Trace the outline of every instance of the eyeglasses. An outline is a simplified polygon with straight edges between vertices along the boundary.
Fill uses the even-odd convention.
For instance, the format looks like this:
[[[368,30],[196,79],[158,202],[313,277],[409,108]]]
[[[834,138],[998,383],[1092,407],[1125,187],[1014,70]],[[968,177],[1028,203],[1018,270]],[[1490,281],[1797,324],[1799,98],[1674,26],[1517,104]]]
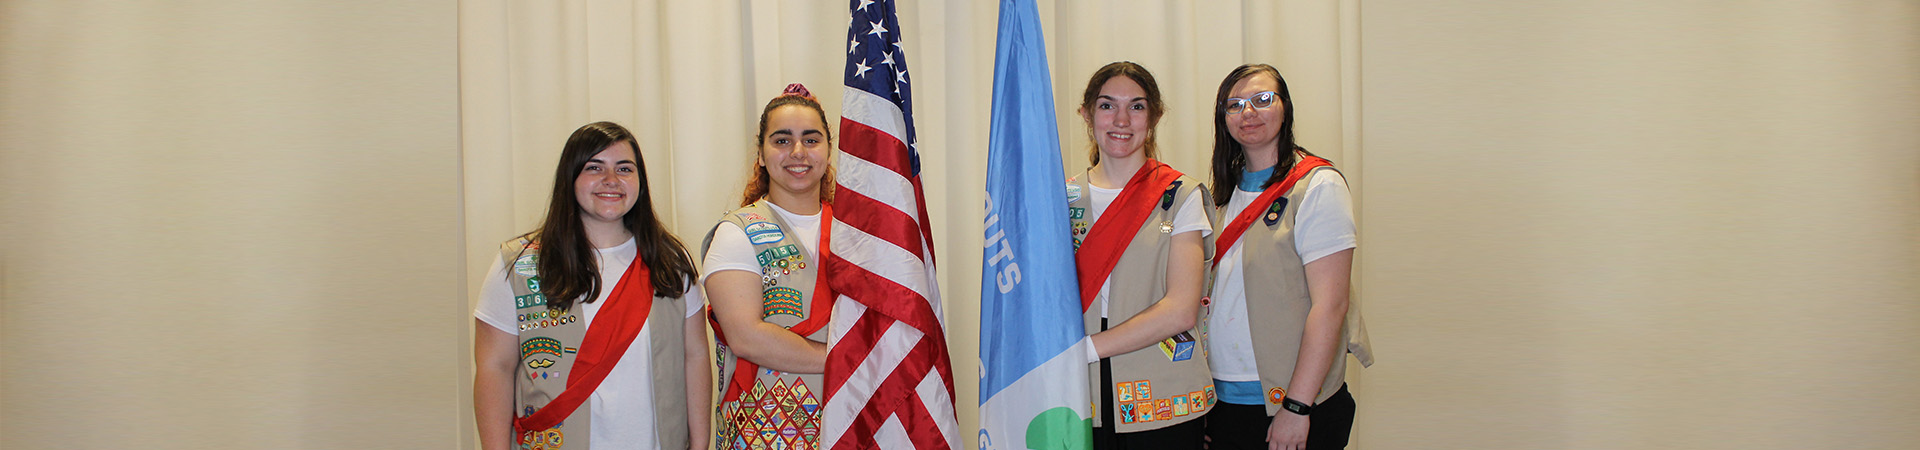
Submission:
[[[1248,98],[1229,98],[1224,101],[1224,112],[1229,115],[1238,114],[1247,111],[1249,107],[1264,110],[1270,108],[1275,102],[1278,93],[1272,91],[1266,91],[1253,94]]]

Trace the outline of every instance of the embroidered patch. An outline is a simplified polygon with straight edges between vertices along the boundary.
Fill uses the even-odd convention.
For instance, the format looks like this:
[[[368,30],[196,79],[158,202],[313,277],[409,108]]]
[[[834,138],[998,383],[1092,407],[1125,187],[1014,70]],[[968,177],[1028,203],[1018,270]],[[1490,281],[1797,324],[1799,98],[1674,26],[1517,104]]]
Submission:
[[[1076,220],[1083,219],[1085,218],[1086,208],[1078,207],[1069,207],[1069,218]]]
[[[1136,422],[1135,405],[1131,403],[1122,403],[1118,405],[1118,415],[1122,424],[1130,424]]]
[[[1284,389],[1279,387],[1275,387],[1268,390],[1268,399],[1271,404],[1281,404],[1285,397],[1286,393]]]
[[[1135,398],[1142,400],[1152,399],[1153,397],[1150,387],[1150,381],[1146,380],[1142,380],[1134,383]]]
[[[536,293],[532,294],[515,296],[515,301],[516,309],[522,309],[536,307],[542,307],[546,306],[546,299],[543,294]]]
[[[563,447],[564,441],[564,435],[557,426],[546,430],[525,432],[521,435],[518,448],[524,450],[557,450]]]
[[[522,276],[533,277],[538,275],[537,270],[537,254],[529,253],[523,255],[514,262],[513,267],[514,272]]]
[[[1154,402],[1149,400],[1135,402],[1134,407],[1136,417],[1136,421],[1143,422],[1148,422],[1156,420],[1153,411]]]
[[[1205,395],[1200,391],[1195,391],[1187,394],[1187,399],[1190,406],[1190,410],[1195,414],[1202,413],[1206,408]]]
[[[766,221],[767,219],[761,216],[756,213],[750,212],[743,212],[741,213],[735,214],[742,219],[749,222],[756,221]]]
[[[1179,180],[1174,180],[1163,194],[1160,207],[1163,210],[1169,210],[1173,203],[1176,192],[1183,182]]]
[[[720,405],[720,430],[716,433],[722,448],[739,449],[787,449],[817,446],[819,430],[816,414],[819,403],[803,380],[793,379],[791,386],[785,383],[789,380],[781,379],[771,388],[767,388],[762,380],[756,380],[754,388],[741,396],[739,400]]]
[[[1069,204],[1078,202],[1082,197],[1082,188],[1076,184],[1067,184],[1066,187],[1067,201]]]
[[[1155,407],[1154,416],[1156,420],[1171,420],[1173,412],[1170,399],[1158,399],[1154,401]]]
[[[1273,226],[1279,222],[1281,215],[1287,204],[1287,198],[1283,197],[1279,197],[1268,209],[1264,217],[1264,223],[1269,227]]]
[[[1203,389],[1205,403],[1207,408],[1210,408],[1216,404],[1217,399],[1214,386],[1209,385]]]
[[[781,313],[795,317],[801,317],[801,292],[800,288],[778,287],[773,287],[760,294],[760,320]]]
[[[1188,399],[1184,396],[1172,398],[1172,408],[1173,416],[1180,417],[1188,415],[1191,411],[1188,404]]]
[[[1185,361],[1192,358],[1196,345],[1195,341],[1189,333],[1184,331],[1158,343],[1159,347],[1168,358],[1172,361]]]
[[[1135,383],[1133,382],[1122,382],[1116,384],[1116,392],[1115,394],[1117,401],[1124,402],[1133,401],[1135,397],[1133,387]]]
[[[521,359],[526,359],[534,355],[543,353],[550,354],[555,357],[560,357],[564,348],[557,339],[542,336],[531,338],[521,343],[520,349]]]
[[[784,239],[784,234],[777,225],[770,222],[756,222],[748,225],[744,228],[749,238],[750,242],[756,245],[762,245],[775,243]]]

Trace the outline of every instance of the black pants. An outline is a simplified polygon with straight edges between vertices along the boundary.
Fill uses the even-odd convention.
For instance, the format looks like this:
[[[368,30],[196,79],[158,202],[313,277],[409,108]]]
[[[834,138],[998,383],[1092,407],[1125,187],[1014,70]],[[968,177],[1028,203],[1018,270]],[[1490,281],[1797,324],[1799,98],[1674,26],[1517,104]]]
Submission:
[[[1099,390],[1101,397],[1101,409],[1098,413],[1106,426],[1093,428],[1093,448],[1097,450],[1162,449],[1184,450],[1202,450],[1205,431],[1204,418],[1198,418],[1174,425],[1158,429],[1126,433],[1115,433],[1118,422],[1115,412],[1114,383],[1109,359],[1102,359],[1100,363],[1101,385]],[[1102,330],[1106,329],[1106,320],[1102,319]]]
[[[1260,450],[1267,449],[1266,434],[1273,417],[1266,415],[1264,405],[1244,405],[1220,402],[1204,417],[1206,434],[1211,440],[1210,448],[1214,450],[1236,450],[1241,449]],[[1355,403],[1345,384],[1328,400],[1313,407],[1310,417],[1306,448],[1310,450],[1331,449],[1344,449],[1348,443],[1356,408]],[[1293,414],[1283,411],[1279,414]]]

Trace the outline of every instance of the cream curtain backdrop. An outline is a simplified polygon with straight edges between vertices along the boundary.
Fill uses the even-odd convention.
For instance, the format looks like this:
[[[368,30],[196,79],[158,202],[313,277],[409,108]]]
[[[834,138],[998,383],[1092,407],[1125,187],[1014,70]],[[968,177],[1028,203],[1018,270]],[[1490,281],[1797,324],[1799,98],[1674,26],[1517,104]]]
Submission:
[[[533,227],[544,210],[560,145],[576,126],[607,119],[634,130],[648,164],[653,200],[682,240],[694,249],[721,214],[737,206],[749,165],[759,109],[790,82],[803,82],[820,100],[837,128],[848,19],[847,2],[754,0],[731,2],[588,0],[549,2],[465,0],[460,2],[461,104],[469,280],[484,275],[499,242]],[[1273,63],[1287,75],[1297,105],[1300,140],[1318,153],[1342,164],[1355,102],[1356,1],[1042,1],[1066,167],[1075,173],[1088,165],[1084,123],[1073,113],[1090,74],[1105,63],[1130,59],[1152,69],[1170,108],[1157,130],[1162,160],[1201,178],[1208,173],[1212,98],[1222,76],[1246,61]],[[933,220],[955,374],[977,374],[978,303],[987,137],[998,4],[992,1],[900,2],[903,49],[915,91],[915,113],[929,209]],[[955,381],[961,431],[976,429],[977,378],[959,375]]]

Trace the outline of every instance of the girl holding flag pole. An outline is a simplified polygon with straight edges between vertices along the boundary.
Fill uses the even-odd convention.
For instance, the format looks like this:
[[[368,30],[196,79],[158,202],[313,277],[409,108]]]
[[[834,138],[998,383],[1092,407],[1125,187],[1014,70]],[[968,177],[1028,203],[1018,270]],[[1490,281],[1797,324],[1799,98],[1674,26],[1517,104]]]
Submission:
[[[704,324],[698,315],[703,301],[693,282],[693,264],[685,248],[657,219],[648,192],[645,166],[632,133],[615,123],[597,122],[578,128],[566,142],[556,172],[548,211],[540,228],[505,243],[482,285],[475,311],[475,415],[483,449],[673,449],[706,448],[709,391]]]
[[[1349,308],[1349,289],[1356,232],[1349,193],[1343,177],[1327,162],[1294,143],[1293,104],[1285,81],[1271,65],[1251,64],[1238,67],[1220,83],[1214,115],[1213,205],[1223,208],[1216,247],[1216,270],[1212,290],[1215,312],[1209,319],[1210,360],[1221,401],[1205,420],[1212,449],[1344,449],[1354,420],[1355,404],[1344,383],[1346,353],[1354,352],[1364,366],[1373,360],[1357,310]]]
[[[832,135],[819,102],[797,82],[767,104],[760,118],[753,172],[743,195],[741,207],[724,215],[703,243],[703,283],[712,301],[711,315],[717,336],[721,390],[715,442],[720,449],[769,448],[818,448],[820,438],[820,406],[824,399],[828,328],[834,298],[821,264],[828,256],[832,225]]]
[[[1094,444],[1097,449],[1200,449],[1203,443],[1203,417],[1214,398],[1201,331],[1195,327],[1204,318],[1202,297],[1211,228],[1206,186],[1155,159],[1154,127],[1166,110],[1154,77],[1143,67],[1131,62],[1115,62],[1096,70],[1086,89],[1078,112],[1086,122],[1093,145],[1090,170],[1067,180],[1069,216],[1073,230],[1084,323],[1091,336],[1089,377],[1094,394]]]

